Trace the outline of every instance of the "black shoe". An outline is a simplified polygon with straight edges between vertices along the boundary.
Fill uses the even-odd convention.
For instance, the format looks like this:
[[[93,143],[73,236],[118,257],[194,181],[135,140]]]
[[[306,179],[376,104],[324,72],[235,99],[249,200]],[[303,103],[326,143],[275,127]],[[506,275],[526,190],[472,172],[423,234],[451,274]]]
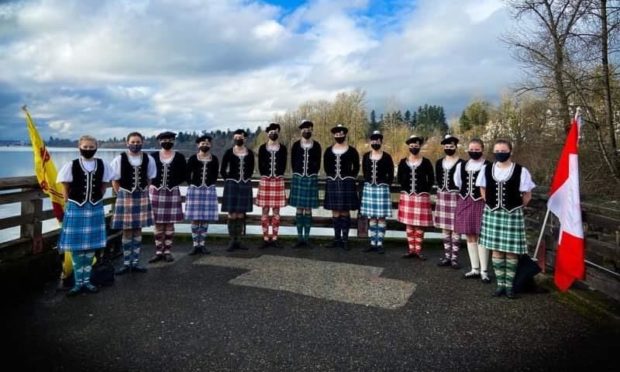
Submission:
[[[164,258],[165,262],[173,262],[174,260],[174,258],[171,253],[166,253],[165,255],[164,253]]]
[[[377,250],[377,246],[370,245],[370,246],[366,247],[368,248],[363,249],[363,252],[372,252]]]
[[[271,241],[271,245],[272,247],[281,249],[284,248],[283,245],[281,245],[277,239]]]
[[[351,248],[348,246],[348,242],[346,241],[342,241],[341,244],[341,248],[346,251],[350,251]]]
[[[194,247],[193,251],[188,254],[191,256],[192,256],[196,255],[200,253],[204,253],[204,248],[199,246],[195,246],[197,247]]]
[[[376,249],[377,253],[380,254],[384,254],[385,252],[385,251],[382,245],[378,245]]]
[[[94,285],[90,283],[86,284],[82,287],[83,291],[90,293],[95,293],[99,292],[99,288]]]
[[[481,273],[481,281],[486,284],[490,284],[491,283],[491,279],[490,278],[486,272],[482,272],[484,273]]]
[[[308,241],[307,240],[305,241],[304,242],[305,247],[309,249],[313,249],[314,247],[314,245]]]
[[[132,266],[131,269],[132,272],[142,273],[146,273],[148,271],[147,268],[144,267],[139,265],[134,265],[136,266]]]
[[[461,267],[457,261],[451,261],[451,262],[450,266],[454,269],[457,270],[461,268]]]
[[[201,253],[205,255],[207,255],[211,254],[211,250],[210,252],[206,247],[202,246],[204,247],[201,247]]]
[[[129,272],[130,270],[130,266],[128,265],[123,265],[123,266],[115,271],[115,275],[123,275]]]
[[[474,270],[471,270],[463,275],[463,279],[477,279],[481,277],[481,274],[478,272]]]
[[[151,263],[156,263],[156,262],[164,260],[164,255],[160,253],[158,253],[150,259],[149,260],[148,262]]]
[[[413,252],[409,252],[405,254],[400,257],[404,259],[409,259],[416,258],[418,255],[415,253]]]
[[[499,297],[505,294],[506,292],[506,288],[504,287],[498,287],[495,292],[494,292],[492,296],[495,297]]]
[[[233,252],[236,248],[237,243],[236,242],[231,240],[226,250],[228,252]]]
[[[427,259],[425,255],[424,257],[424,255],[420,253],[416,253],[416,258],[420,260],[421,261],[426,261]]]
[[[250,249],[248,247],[241,244],[241,242],[237,242],[236,245],[236,249],[241,250],[246,250]]]
[[[511,288],[507,288],[505,292],[507,298],[511,299],[515,299],[518,298],[515,294],[513,289]]]
[[[78,295],[82,292],[82,287],[74,287],[70,289],[66,294],[67,297],[74,297]]]
[[[306,242],[302,240],[298,240],[293,247],[294,248],[304,248],[302,247],[306,246]]]
[[[452,265],[450,260],[446,258],[442,258],[437,264],[437,266],[444,267]]]
[[[339,240],[333,240],[333,241],[325,247],[330,248],[337,248],[341,247],[341,241]]]
[[[261,246],[258,248],[263,249],[269,248],[272,244],[270,240],[263,240],[263,242]]]

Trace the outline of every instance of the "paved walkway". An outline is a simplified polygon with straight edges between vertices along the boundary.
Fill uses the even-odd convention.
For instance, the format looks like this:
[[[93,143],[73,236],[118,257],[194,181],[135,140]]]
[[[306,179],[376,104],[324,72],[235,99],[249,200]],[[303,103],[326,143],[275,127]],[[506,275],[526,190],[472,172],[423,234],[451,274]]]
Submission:
[[[224,240],[218,240],[212,256],[188,257],[189,245],[185,243],[177,248],[176,262],[150,265],[148,273],[119,276],[113,286],[103,288],[99,294],[67,298],[51,284],[45,292],[17,301],[7,301],[2,307],[3,322],[0,331],[6,346],[2,348],[3,366],[15,365],[14,370],[103,371],[213,371],[217,370],[296,371],[330,370],[393,371],[609,370],[618,365],[614,354],[620,344],[620,330],[617,322],[607,319],[595,319],[579,308],[564,303],[564,297],[554,292],[522,295],[516,300],[490,298],[494,286],[461,279],[463,272],[434,265],[441,254],[438,249],[427,249],[429,260],[424,262],[401,259],[402,243],[389,243],[386,255],[361,253],[361,244],[349,252],[319,248],[310,250],[276,249],[258,250],[258,240],[253,241],[248,252],[226,254]],[[146,260],[152,252],[148,244],[142,257]]]

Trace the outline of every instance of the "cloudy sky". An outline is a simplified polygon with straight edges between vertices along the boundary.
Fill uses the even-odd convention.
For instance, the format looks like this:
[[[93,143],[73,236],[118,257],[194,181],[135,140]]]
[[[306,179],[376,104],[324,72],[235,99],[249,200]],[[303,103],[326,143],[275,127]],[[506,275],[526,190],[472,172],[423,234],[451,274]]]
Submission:
[[[402,109],[413,109],[425,103],[443,105],[450,116],[457,116],[474,96],[496,101],[499,95],[516,84],[520,75],[518,66],[499,37],[510,29],[512,21],[501,0],[207,0],[33,0],[0,2],[0,139],[26,139],[26,134],[21,105],[27,104],[43,136],[74,138],[87,132],[101,138],[122,137],[132,129],[151,134],[164,130],[193,131],[257,126],[266,124],[274,114],[296,109],[300,103],[310,100],[331,99],[339,92],[360,88],[367,93],[367,109],[379,112],[398,104]]]

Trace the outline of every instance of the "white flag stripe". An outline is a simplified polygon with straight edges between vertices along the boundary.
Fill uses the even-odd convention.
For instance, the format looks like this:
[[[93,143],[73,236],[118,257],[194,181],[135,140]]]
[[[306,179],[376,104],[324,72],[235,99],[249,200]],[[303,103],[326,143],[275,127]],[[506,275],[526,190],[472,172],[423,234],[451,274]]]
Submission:
[[[583,238],[583,230],[580,201],[579,186],[579,180],[578,157],[576,154],[569,154],[569,178],[550,196],[548,204],[549,209],[559,218],[561,226],[561,231],[565,231],[578,238]]]

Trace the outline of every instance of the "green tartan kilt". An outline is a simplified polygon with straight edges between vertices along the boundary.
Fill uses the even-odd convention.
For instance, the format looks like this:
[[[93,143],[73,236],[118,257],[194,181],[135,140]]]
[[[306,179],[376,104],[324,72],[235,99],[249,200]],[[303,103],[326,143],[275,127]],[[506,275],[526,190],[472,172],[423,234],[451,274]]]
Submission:
[[[479,244],[489,250],[495,250],[508,253],[523,254],[527,253],[527,246],[523,213],[522,208],[519,208],[510,213],[502,208],[497,209],[493,211],[486,205],[483,214],[480,238]]]
[[[294,174],[292,179],[289,200],[289,205],[299,208],[319,208],[318,181],[318,176],[315,175],[311,176],[301,176],[297,174]]]

